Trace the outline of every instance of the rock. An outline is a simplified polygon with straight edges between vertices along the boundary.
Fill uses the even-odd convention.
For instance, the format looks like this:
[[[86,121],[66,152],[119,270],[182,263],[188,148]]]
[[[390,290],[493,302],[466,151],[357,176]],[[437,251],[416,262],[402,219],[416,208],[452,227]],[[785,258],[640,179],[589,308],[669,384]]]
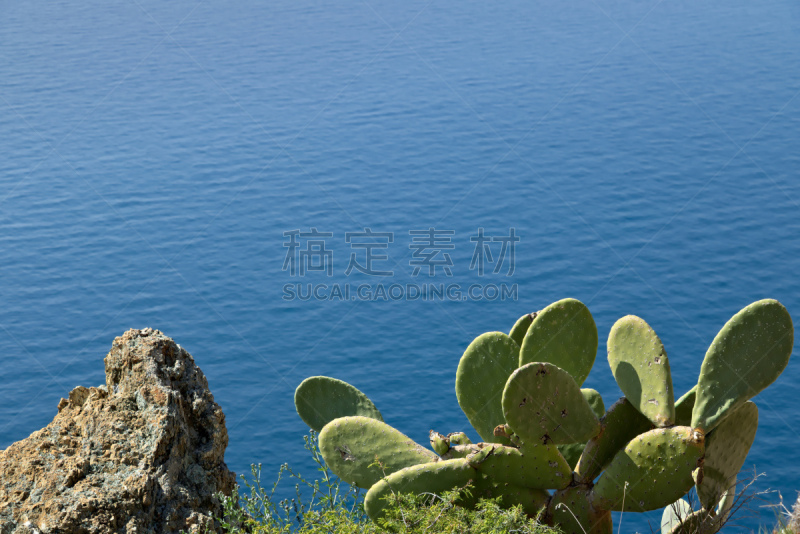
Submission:
[[[184,531],[197,533],[214,526],[212,518],[221,512],[215,492],[230,495],[236,478],[223,461],[228,439],[224,414],[209,390],[207,380],[189,353],[156,329],[130,330],[117,338],[105,359],[106,384],[99,387],[77,387],[58,404],[58,413],[49,425],[0,452],[0,534],[44,533],[73,534],[157,534]]]

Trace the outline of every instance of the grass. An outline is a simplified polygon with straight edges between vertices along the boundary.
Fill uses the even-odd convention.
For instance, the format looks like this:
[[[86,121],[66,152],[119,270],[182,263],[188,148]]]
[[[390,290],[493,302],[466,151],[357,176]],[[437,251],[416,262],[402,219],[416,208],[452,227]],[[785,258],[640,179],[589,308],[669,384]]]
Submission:
[[[236,487],[231,496],[219,495],[223,506],[222,517],[218,518],[223,534],[285,534],[289,533],[310,534],[376,534],[380,533],[419,534],[437,533],[448,534],[559,534],[559,530],[545,526],[526,516],[520,508],[502,509],[494,500],[481,500],[474,509],[466,509],[455,504],[464,489],[437,495],[394,495],[383,519],[376,524],[367,518],[363,506],[363,492],[346,484],[333,474],[325,464],[319,451],[316,433],[304,437],[305,445],[317,466],[318,478],[311,482],[285,464],[281,466],[276,480],[269,488],[263,485],[260,465],[252,466],[251,481],[242,475],[242,485]],[[294,497],[276,501],[277,487],[286,480],[294,482]]]
[[[775,527],[770,531],[764,529],[758,534],[800,534],[800,495],[791,509],[786,506],[781,498],[779,504],[772,506],[776,513],[777,518]]]

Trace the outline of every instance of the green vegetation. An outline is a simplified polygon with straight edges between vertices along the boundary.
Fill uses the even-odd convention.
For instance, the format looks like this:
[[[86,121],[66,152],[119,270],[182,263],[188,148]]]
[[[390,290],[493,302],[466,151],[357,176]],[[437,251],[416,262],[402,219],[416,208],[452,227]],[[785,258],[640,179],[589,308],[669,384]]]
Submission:
[[[527,514],[521,506],[504,508],[498,499],[475,499],[473,486],[444,492],[440,495],[428,494],[389,493],[383,516],[376,522],[370,521],[364,509],[363,495],[359,490],[345,484],[331,472],[324,462],[318,446],[317,434],[312,431],[310,436],[304,436],[305,447],[314,461],[321,478],[310,482],[287,465],[282,465],[275,481],[266,489],[262,483],[261,466],[253,466],[250,480],[241,475],[242,483],[231,496],[218,495],[223,505],[223,516],[218,518],[220,527],[218,534],[430,534],[434,533],[457,534],[563,534],[559,528],[548,526]],[[679,502],[665,509],[661,527],[672,521],[672,528],[681,523],[683,534],[707,534],[714,530],[695,519],[702,508],[694,499]],[[759,529],[759,534],[800,534],[800,500],[791,511],[781,503],[773,507],[776,514],[776,527]],[[750,489],[757,477],[753,474],[742,483],[724,521],[730,521],[738,514],[754,510],[753,501],[764,501],[768,492],[754,493]],[[276,501],[276,490],[282,482],[294,483],[295,498]],[[717,523],[713,528],[720,528],[724,523]]]
[[[320,453],[316,433],[305,437],[305,446],[316,463],[321,479],[310,482],[286,465],[282,466],[275,482],[268,489],[263,486],[261,478],[261,465],[252,467],[252,481],[242,476],[242,486],[237,488],[230,497],[220,495],[223,505],[223,516],[219,518],[223,534],[286,534],[293,532],[300,534],[376,534],[380,533],[419,534],[428,533],[467,534],[559,534],[558,530],[543,525],[526,514],[520,507],[503,508],[494,500],[478,500],[473,507],[467,508],[456,504],[470,498],[471,488],[452,490],[439,495],[389,494],[385,516],[376,523],[366,517],[362,495],[357,488],[348,487],[325,466]],[[279,484],[287,478],[295,482],[295,498],[276,501],[276,491]]]
[[[800,495],[792,508],[786,506],[781,498],[779,504],[772,506],[776,515],[776,526],[772,529],[761,529],[758,534],[800,534]]]
[[[789,362],[793,344],[793,323],[786,309],[772,298],[754,302],[734,315],[717,334],[705,356],[697,384],[675,403],[669,359],[660,338],[643,319],[630,315],[616,321],[607,338],[608,363],[624,396],[607,410],[597,391],[580,388],[593,367],[598,346],[598,331],[588,307],[574,299],[564,299],[518,319],[509,335],[499,332],[483,333],[466,348],[456,371],[455,388],[460,407],[484,442],[472,444],[462,432],[443,435],[431,430],[429,451],[386,423],[375,405],[362,392],[347,383],[328,377],[311,377],[298,386],[294,399],[299,416],[319,434],[319,445],[325,467],[355,487],[368,489],[364,502],[367,515],[378,525],[393,526],[394,509],[398,494],[441,495],[470,485],[472,494],[449,501],[480,512],[479,499],[487,499],[503,508],[521,507],[522,511],[570,534],[612,534],[611,511],[642,512],[674,506],[675,518],[666,510],[662,534],[714,533],[726,523],[736,498],[736,478],[756,435],[759,409],[750,399],[775,381]],[[696,511],[680,500],[695,486],[701,504]]]

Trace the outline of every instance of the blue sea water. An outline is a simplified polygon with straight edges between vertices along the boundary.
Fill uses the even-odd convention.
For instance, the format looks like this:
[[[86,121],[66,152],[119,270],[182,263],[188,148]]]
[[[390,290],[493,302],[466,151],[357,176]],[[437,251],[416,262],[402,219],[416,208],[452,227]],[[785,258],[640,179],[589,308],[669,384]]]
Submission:
[[[800,320],[800,4],[791,0],[686,2],[596,0],[571,2],[311,1],[22,0],[4,3],[0,23],[0,449],[47,424],[71,387],[103,383],[103,359],[114,337],[132,327],[158,327],[195,355],[228,419],[228,466],[242,474],[256,461],[270,474],[285,462],[313,475],[301,438],[307,430],[293,409],[293,390],[305,376],[335,375],[359,387],[375,401],[387,421],[423,444],[431,427],[443,433],[469,428],[454,395],[454,371],[466,345],[484,331],[507,331],[518,316],[570,295],[589,305],[602,339],[596,366],[586,385],[600,390],[608,406],[621,395],[606,364],[603,340],[616,319],[629,313],[643,317],[658,331],[668,351],[677,395],[694,385],[708,343],[731,315],[755,299],[777,298]],[[796,392],[800,367],[795,355],[782,377],[759,397],[760,429],[745,468],[766,474],[755,487],[779,490],[790,501],[800,489],[799,414]],[[318,284],[516,284],[518,300],[287,299],[284,285]],[[332,272],[286,270],[288,231],[323,232]],[[514,228],[519,241],[499,272],[470,270],[478,228],[497,238]],[[392,234],[373,269],[394,271],[392,276],[344,275],[353,253],[362,265],[366,249],[351,246],[365,229]],[[408,232],[433,228],[451,249],[439,249],[435,275],[412,272],[424,254]],[[624,531],[648,532],[655,514],[623,517]],[[742,520],[742,532],[772,521],[772,512]],[[495,264],[501,242],[491,242]]]

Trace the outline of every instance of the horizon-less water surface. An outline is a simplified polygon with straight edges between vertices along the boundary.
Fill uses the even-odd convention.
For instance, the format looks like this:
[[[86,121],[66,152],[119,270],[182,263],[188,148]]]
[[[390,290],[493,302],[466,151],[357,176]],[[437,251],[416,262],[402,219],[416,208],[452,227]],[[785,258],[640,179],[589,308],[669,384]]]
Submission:
[[[629,313],[644,317],[662,338],[670,358],[677,396],[694,385],[705,350],[726,319],[753,300],[773,296],[800,318],[800,182],[800,36],[800,4],[784,0],[761,2],[506,2],[249,2],[124,0],[75,2],[28,0],[4,3],[0,39],[0,449],[46,425],[72,387],[103,383],[103,359],[114,337],[132,327],[158,327],[195,356],[228,420],[227,464],[240,474],[259,461],[270,474],[285,461],[312,475],[301,437],[307,430],[293,409],[293,390],[304,377],[324,373],[351,382],[373,398],[387,421],[423,444],[431,427],[443,433],[469,428],[454,395],[454,370],[471,339],[486,331],[507,331],[517,317],[568,296],[583,300],[594,313],[601,341],[595,368],[586,385],[600,390],[608,406],[621,395],[606,364],[604,341],[614,320]],[[793,358],[782,378],[756,399],[761,409],[759,431],[745,468],[765,474],[756,487],[779,489],[790,502],[800,488],[796,386],[800,378],[800,363]],[[285,284],[516,285],[518,300],[285,299]],[[292,230],[309,234],[314,227],[329,254],[302,257],[330,262],[293,277],[286,253],[318,245],[303,237],[301,249],[289,248]],[[520,237],[496,274],[502,241],[487,241],[492,257],[482,277],[471,265],[479,227],[490,237]],[[372,271],[393,271],[382,277],[348,270],[352,253],[362,267],[367,249],[356,246],[365,228],[384,235]],[[657,514],[624,517],[625,531],[648,532]],[[439,252],[414,247],[431,227],[437,232]],[[771,511],[743,521],[744,531],[772,521]]]

